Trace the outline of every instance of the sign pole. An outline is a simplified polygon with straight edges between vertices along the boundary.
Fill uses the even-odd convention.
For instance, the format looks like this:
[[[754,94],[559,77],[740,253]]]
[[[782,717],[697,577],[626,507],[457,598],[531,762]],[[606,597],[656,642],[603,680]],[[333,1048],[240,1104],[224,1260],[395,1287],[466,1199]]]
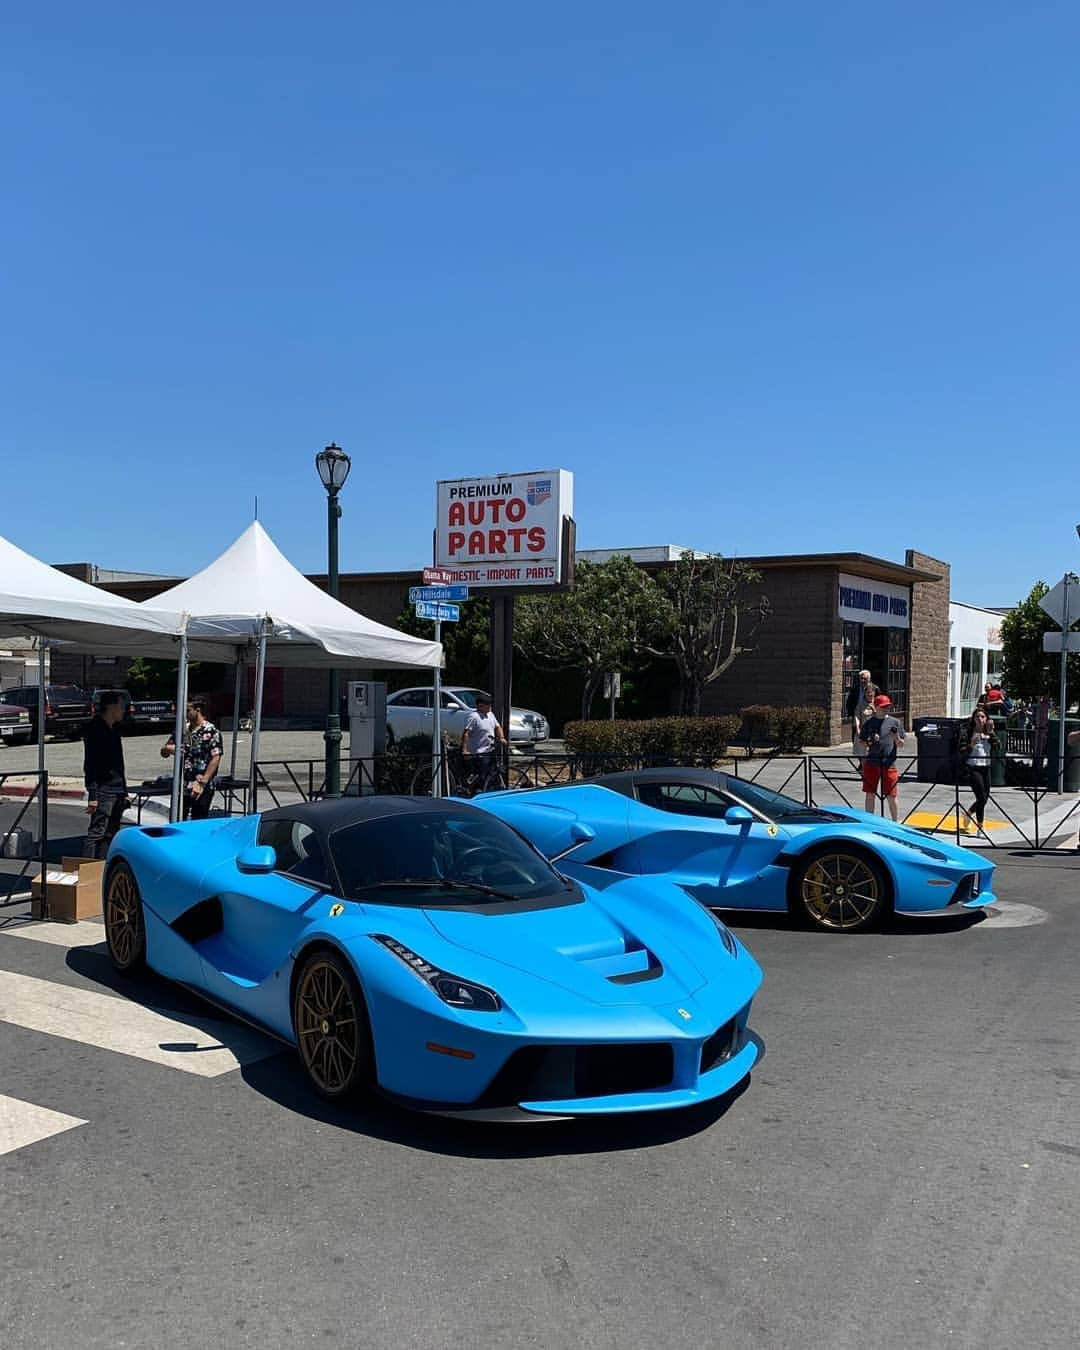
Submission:
[[[436,798],[442,797],[442,745],[441,722],[441,666],[435,666],[434,671],[433,693],[434,697],[432,761],[433,772],[432,795]],[[435,642],[441,644],[441,619],[435,618]]]
[[[1062,623],[1063,635],[1060,670],[1059,703],[1058,770],[1057,790],[1060,795],[1064,790],[1066,733],[1066,723],[1067,666],[1069,649],[1069,633],[1072,620],[1070,600],[1072,575],[1067,571],[1064,577],[1064,593]]]

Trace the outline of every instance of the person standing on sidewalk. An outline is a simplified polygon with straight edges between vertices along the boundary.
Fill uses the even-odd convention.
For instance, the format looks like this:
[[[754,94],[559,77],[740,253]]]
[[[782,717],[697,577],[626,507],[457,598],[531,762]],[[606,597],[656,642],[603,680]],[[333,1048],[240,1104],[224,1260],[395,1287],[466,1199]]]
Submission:
[[[860,732],[862,724],[873,711],[873,700],[878,691],[871,679],[871,672],[865,669],[858,672],[858,683],[852,686],[847,698],[846,713],[851,723],[852,737],[852,753],[862,757],[866,752],[866,746],[860,739]]]
[[[201,699],[195,698],[188,701],[186,708],[187,727],[181,749],[184,787],[182,820],[201,820],[208,816],[214,794],[214,782],[223,753],[223,739],[219,729],[205,716],[205,705]],[[176,753],[175,737],[171,735],[160,751],[163,759]]]
[[[84,735],[84,779],[88,800],[86,809],[89,816],[89,824],[82,855],[89,859],[104,859],[114,836],[119,830],[127,803],[127,789],[123,748],[119,726],[124,716],[124,695],[118,691],[107,691],[101,696],[98,713],[87,726]]]
[[[905,731],[900,721],[890,713],[891,700],[887,694],[879,694],[873,698],[873,714],[862,726],[860,737],[867,747],[866,759],[863,769],[863,785],[866,812],[874,812],[878,789],[886,802],[893,822],[898,821],[898,772],[895,767],[898,749],[905,741]]]
[[[496,746],[505,746],[506,740],[505,735],[492,709],[490,697],[481,694],[476,697],[476,708],[467,718],[462,738],[462,752],[466,770],[470,771],[470,776],[478,785],[475,790],[486,791],[492,784],[496,770]]]
[[[959,749],[961,758],[967,767],[974,796],[974,818],[979,830],[983,828],[985,807],[990,795],[990,780],[991,756],[1001,748],[989,714],[982,708],[976,708],[972,714],[961,738]]]

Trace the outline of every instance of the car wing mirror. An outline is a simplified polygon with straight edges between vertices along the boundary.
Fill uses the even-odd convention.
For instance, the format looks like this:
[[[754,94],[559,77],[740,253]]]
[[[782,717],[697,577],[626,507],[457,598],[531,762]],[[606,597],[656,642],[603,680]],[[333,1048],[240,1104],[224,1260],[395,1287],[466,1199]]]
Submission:
[[[237,856],[236,863],[238,870],[246,874],[264,874],[273,872],[277,866],[275,849],[268,845],[254,845],[245,847]]]
[[[592,841],[596,838],[596,829],[580,821],[574,821],[569,828],[571,843],[565,848],[550,858],[550,862],[554,863],[565,857],[571,852],[582,844]]]
[[[754,820],[752,813],[745,807],[741,805],[731,805],[725,813],[724,819],[727,824],[739,826],[752,824]]]

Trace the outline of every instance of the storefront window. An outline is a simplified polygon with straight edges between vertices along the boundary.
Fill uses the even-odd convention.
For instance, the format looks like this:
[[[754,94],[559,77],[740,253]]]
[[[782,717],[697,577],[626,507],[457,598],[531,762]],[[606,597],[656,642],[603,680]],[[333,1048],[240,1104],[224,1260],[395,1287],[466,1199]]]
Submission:
[[[987,682],[1000,682],[1003,670],[1003,652],[999,650],[987,650]]]
[[[908,629],[890,628],[888,632],[888,669],[887,688],[893,704],[893,711],[899,716],[905,715],[908,705]]]
[[[983,680],[982,669],[983,649],[964,647],[961,650],[961,669],[960,702],[957,712],[959,716],[967,716],[971,714],[982,691]]]
[[[849,690],[857,681],[862,658],[862,625],[856,622],[843,621],[843,682],[845,690]]]

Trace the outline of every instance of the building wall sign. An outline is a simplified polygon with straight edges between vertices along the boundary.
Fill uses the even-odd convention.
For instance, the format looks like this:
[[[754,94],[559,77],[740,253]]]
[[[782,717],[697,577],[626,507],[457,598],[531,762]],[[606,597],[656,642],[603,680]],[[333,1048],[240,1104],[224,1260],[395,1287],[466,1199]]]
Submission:
[[[487,587],[553,586],[562,576],[562,518],[573,515],[573,474],[565,470],[551,469],[486,477],[439,481],[436,486],[436,566],[451,570],[455,583]]]
[[[840,573],[838,588],[838,612],[841,619],[877,626],[903,628],[910,628],[910,589],[903,586]]]

